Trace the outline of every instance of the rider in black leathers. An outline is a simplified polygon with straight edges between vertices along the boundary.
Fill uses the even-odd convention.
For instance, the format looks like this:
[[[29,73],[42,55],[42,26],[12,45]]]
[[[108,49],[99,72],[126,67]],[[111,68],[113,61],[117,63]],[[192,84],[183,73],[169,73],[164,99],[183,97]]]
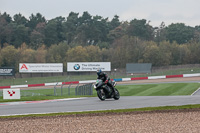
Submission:
[[[110,77],[104,72],[100,69],[97,70],[97,75],[98,75],[97,79],[100,79],[106,84],[115,92],[116,92],[111,80],[110,81]]]

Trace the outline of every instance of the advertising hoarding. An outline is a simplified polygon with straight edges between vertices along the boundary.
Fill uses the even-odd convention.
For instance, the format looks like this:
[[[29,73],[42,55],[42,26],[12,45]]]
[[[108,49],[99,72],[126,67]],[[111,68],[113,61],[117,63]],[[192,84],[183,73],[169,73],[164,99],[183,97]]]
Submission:
[[[14,73],[14,68],[7,67],[4,67],[0,68],[0,76],[14,76],[15,72]]]
[[[20,89],[3,89],[3,99],[20,99]]]
[[[67,71],[70,72],[84,72],[97,71],[97,69],[101,69],[103,71],[111,71],[111,63],[109,62],[68,62],[67,65]]]
[[[63,72],[63,64],[61,63],[20,63],[19,66],[19,72],[22,73],[58,73]]]

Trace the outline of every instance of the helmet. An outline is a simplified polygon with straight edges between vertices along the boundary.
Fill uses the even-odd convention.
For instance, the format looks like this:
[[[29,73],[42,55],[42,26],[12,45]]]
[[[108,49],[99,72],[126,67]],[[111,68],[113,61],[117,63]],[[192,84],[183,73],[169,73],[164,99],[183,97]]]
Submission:
[[[97,69],[97,75],[100,75],[101,71],[102,73],[101,69]]]

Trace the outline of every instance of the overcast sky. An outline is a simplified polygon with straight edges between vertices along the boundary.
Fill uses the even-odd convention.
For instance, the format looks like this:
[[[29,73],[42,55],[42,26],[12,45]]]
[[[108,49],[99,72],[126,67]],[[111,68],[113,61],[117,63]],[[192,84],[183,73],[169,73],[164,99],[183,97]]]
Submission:
[[[187,25],[193,26],[200,25],[200,0],[0,0],[0,12],[3,13],[5,12],[11,15],[11,17],[16,14],[20,13],[27,18],[32,14],[40,13],[48,20],[60,16],[67,17],[70,12],[79,13],[81,16],[84,11],[88,11],[92,16],[98,15],[104,18],[108,18],[107,17],[111,20],[115,15],[119,15],[120,21],[129,21],[135,19],[145,19],[150,22],[150,25],[155,26],[159,26],[163,21],[167,25],[174,23],[184,23]]]

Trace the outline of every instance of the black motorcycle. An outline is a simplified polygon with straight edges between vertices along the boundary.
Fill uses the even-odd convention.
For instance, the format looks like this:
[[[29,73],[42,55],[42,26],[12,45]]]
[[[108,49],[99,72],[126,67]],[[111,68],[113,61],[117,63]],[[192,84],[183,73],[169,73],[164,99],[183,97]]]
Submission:
[[[104,101],[105,99],[114,98],[116,100],[118,100],[120,97],[119,91],[115,88],[116,91],[115,92],[111,89],[113,88],[111,88],[101,80],[99,79],[97,79],[96,84],[94,86],[95,90],[96,88],[97,94],[100,100]],[[116,82],[111,81],[113,82],[112,83],[114,87],[116,86]]]

